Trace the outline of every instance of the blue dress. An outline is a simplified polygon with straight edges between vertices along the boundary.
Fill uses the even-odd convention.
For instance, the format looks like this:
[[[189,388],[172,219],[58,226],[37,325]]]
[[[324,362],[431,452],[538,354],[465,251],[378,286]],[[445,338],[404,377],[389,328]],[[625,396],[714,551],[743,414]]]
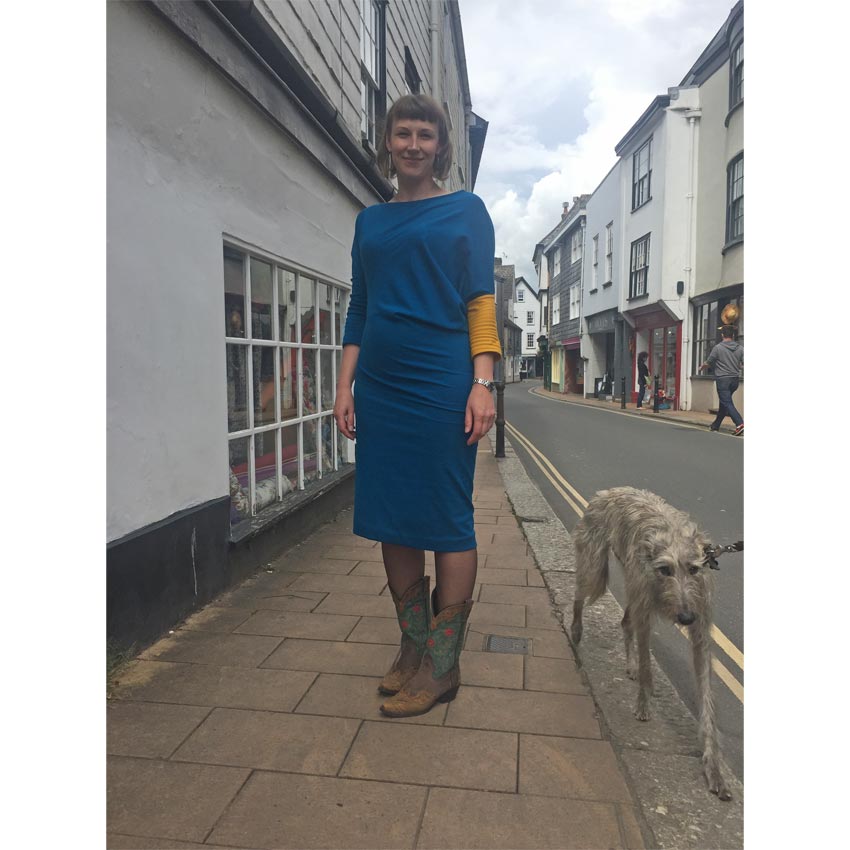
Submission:
[[[382,204],[366,208],[357,217],[352,253],[352,289],[343,343],[361,345],[353,388],[357,437],[354,520],[354,533],[369,539],[432,551],[462,551],[475,548],[472,495],[477,444],[468,446],[463,422],[473,377],[466,304],[473,299],[494,292],[494,228],[482,200],[469,192],[461,191],[414,201]]]

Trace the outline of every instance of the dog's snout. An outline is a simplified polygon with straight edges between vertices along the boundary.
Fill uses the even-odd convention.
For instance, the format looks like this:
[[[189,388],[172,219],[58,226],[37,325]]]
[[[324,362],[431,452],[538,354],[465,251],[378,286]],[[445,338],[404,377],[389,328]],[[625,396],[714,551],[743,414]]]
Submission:
[[[695,615],[689,611],[682,611],[677,614],[677,618],[679,622],[683,625],[689,625],[693,623],[695,619]]]

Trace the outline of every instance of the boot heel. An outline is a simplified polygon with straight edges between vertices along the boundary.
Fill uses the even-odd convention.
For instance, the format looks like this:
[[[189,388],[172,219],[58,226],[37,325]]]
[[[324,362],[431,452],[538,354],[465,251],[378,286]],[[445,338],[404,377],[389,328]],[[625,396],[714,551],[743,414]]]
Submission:
[[[455,686],[437,698],[437,702],[444,703],[450,702],[454,700],[458,692],[459,686]]]

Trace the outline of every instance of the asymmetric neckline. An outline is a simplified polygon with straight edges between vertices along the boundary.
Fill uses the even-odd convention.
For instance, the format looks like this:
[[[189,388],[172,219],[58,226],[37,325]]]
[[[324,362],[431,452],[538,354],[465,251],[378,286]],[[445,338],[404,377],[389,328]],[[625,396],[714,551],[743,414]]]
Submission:
[[[452,197],[458,195],[463,194],[466,190],[458,190],[453,192],[449,192],[424,198],[414,199],[407,201],[391,201],[383,205],[387,206],[395,202],[397,205],[419,203]]]

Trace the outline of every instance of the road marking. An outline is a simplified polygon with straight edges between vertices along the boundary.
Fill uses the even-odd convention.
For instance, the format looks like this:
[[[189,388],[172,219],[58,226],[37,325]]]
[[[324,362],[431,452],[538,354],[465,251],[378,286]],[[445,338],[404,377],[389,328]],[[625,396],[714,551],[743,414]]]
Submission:
[[[526,450],[532,460],[543,473],[561,497],[566,501],[579,517],[583,516],[583,509],[588,503],[573,486],[568,483],[544,454],[512,425],[506,420],[505,425],[511,434]],[[715,624],[711,630],[711,635],[715,642],[743,672],[744,666],[744,655]],[[729,670],[716,658],[712,656],[712,667],[717,675],[735,696],[743,703],[743,687]],[[684,637],[690,641],[688,633],[680,624],[674,624]],[[581,508],[568,493],[567,489],[581,505]]]
[[[579,401],[553,398],[540,392],[533,387],[528,389],[527,393],[551,402],[571,405],[599,411],[637,418],[643,421],[707,432],[706,426],[699,424],[692,424],[654,415],[650,416],[646,414],[641,415],[621,409],[604,407]],[[715,435],[740,439],[733,434],[719,430]]]

